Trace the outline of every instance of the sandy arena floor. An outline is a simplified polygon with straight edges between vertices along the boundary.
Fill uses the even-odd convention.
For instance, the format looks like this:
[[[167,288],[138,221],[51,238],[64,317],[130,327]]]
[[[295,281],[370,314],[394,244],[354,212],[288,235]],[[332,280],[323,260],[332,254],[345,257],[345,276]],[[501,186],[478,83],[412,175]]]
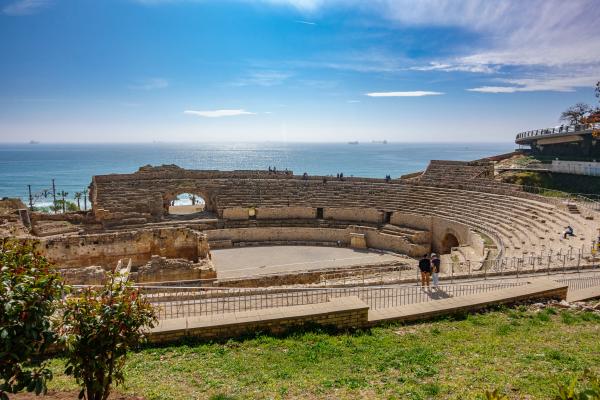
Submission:
[[[358,250],[346,248],[310,246],[266,246],[264,247],[248,247],[212,250],[212,260],[219,278],[230,278],[255,275],[338,267],[346,267],[369,263],[376,263],[397,260],[401,257],[371,250]]]

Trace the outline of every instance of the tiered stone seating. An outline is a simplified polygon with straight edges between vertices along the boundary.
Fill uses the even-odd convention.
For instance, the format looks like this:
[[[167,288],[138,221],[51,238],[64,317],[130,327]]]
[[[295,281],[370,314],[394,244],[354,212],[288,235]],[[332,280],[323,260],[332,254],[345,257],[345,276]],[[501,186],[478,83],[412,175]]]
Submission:
[[[494,172],[494,168],[492,163],[488,161],[479,161],[469,162],[438,160],[432,160],[426,170],[419,178],[420,182],[439,181],[450,181],[479,179],[486,178],[493,178]]]
[[[531,194],[518,191],[513,185],[500,184],[485,178],[490,172],[490,164],[483,162],[465,163],[435,161],[417,182],[394,180],[387,182],[381,179],[351,178],[342,181],[330,178],[293,176],[288,174],[277,175],[260,172],[176,171],[95,177],[93,191],[94,209],[99,220],[103,218],[100,208],[107,213],[106,220],[119,222],[129,220],[153,222],[160,220],[163,212],[163,202],[168,193],[192,192],[202,194],[206,201],[208,209],[220,215],[227,208],[248,208],[302,206],[316,208],[368,208],[391,212],[398,211],[439,217],[466,224],[495,240],[502,256],[515,257],[539,252],[545,248],[556,252],[589,245],[596,236],[592,224],[582,216],[569,213],[549,200]],[[568,224],[574,228],[577,237],[563,240],[560,234]]]
[[[256,207],[274,207],[281,206],[281,199],[285,199],[284,206],[288,204],[316,207],[371,207],[385,210],[409,212],[420,214],[437,216],[465,223],[484,232],[491,230],[499,235],[502,239],[506,256],[520,256],[524,254],[539,252],[544,247],[557,250],[566,249],[570,246],[577,247],[590,241],[592,237],[585,221],[580,217],[571,215],[551,204],[504,195],[424,186],[398,185],[376,183],[347,185],[342,182],[329,182],[325,184],[313,182],[304,183],[299,190],[293,181],[279,183],[270,181],[264,185],[254,183],[261,195],[260,202],[247,200],[254,194],[252,190],[232,192],[226,190],[217,196],[220,207],[244,207],[252,204]],[[572,225],[579,234],[577,239],[562,241],[560,234],[566,225]]]

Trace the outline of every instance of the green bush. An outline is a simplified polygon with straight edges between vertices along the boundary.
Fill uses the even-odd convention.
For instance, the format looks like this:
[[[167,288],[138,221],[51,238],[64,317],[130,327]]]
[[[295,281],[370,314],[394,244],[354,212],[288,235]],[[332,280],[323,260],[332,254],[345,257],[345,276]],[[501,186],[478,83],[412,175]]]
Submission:
[[[25,389],[36,394],[45,393],[46,383],[52,376],[51,372],[41,360],[49,345],[54,344],[56,339],[51,319],[62,296],[63,288],[61,280],[47,260],[36,252],[33,243],[24,243],[7,239],[0,241],[0,277],[1,281],[0,292],[0,377],[3,381],[0,385],[0,399],[8,399],[7,393],[15,393]]]
[[[97,289],[87,288],[66,300],[63,319],[60,331],[66,348],[67,360],[65,374],[74,376],[81,389],[78,398],[90,400],[104,400],[108,398],[113,381],[117,384],[124,382],[123,369],[128,351],[141,343],[145,337],[144,330],[155,325],[156,317],[151,304],[135,289],[119,275],[111,275],[104,287]]]

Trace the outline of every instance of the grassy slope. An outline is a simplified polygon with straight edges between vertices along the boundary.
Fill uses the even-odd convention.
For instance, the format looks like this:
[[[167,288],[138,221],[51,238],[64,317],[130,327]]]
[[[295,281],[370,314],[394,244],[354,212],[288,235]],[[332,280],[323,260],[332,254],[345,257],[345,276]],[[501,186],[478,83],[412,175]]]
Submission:
[[[126,386],[118,390],[144,396],[148,399],[253,398],[429,398],[477,398],[486,389],[500,387],[514,398],[549,398],[556,393],[555,377],[566,381],[569,376],[590,367],[595,374],[600,374],[600,316],[588,313],[545,311],[536,314],[522,309],[510,309],[472,316],[459,320],[445,320],[406,326],[392,326],[377,328],[370,331],[330,335],[326,333],[299,333],[283,338],[264,336],[221,344],[176,345],[160,348],[148,348],[131,355],[126,367]],[[74,381],[62,375],[63,361],[55,358],[51,364],[56,376],[50,387],[62,389],[74,388]]]
[[[600,178],[591,176],[564,174],[541,172],[528,171],[526,172],[509,172],[503,174],[503,182],[512,183],[522,185],[534,186],[574,193],[587,193],[600,194]]]

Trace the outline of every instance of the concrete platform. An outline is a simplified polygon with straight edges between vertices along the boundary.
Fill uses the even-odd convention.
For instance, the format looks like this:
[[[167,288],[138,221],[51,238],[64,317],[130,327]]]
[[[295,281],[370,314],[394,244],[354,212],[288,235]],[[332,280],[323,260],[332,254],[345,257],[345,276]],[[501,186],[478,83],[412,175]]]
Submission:
[[[246,247],[211,250],[212,260],[220,279],[234,278],[254,275],[313,270],[318,269],[348,267],[365,264],[370,264],[405,259],[398,256],[373,250],[361,250],[346,248],[315,246],[263,246],[259,247]]]
[[[600,298],[600,286],[596,286],[588,288],[577,290],[569,290],[567,297],[567,301],[571,302],[588,300]]]

